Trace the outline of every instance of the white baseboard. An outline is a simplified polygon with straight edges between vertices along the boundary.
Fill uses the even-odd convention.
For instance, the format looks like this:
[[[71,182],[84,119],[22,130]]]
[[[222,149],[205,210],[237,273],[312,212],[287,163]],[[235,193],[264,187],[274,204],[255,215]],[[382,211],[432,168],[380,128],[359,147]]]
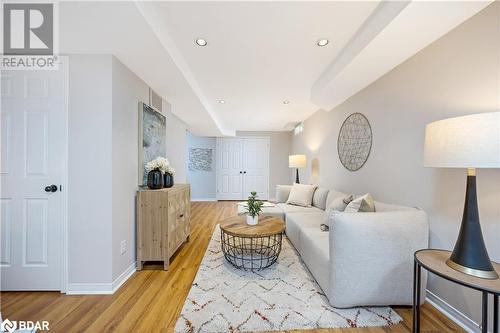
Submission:
[[[464,314],[427,289],[426,291],[426,301],[428,302],[443,314],[461,327],[466,331],[470,333],[480,333],[480,326],[475,322]]]
[[[69,283],[67,287],[66,294],[71,295],[78,295],[101,294],[113,294],[133,275],[136,271],[136,263],[135,261],[122,273],[111,283]]]
[[[212,202],[219,201],[215,198],[191,198],[191,201],[194,202]]]

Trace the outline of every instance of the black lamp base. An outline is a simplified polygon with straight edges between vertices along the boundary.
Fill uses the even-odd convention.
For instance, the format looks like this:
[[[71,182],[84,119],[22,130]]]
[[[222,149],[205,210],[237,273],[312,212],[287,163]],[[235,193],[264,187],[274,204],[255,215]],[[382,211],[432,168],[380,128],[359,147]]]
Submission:
[[[467,184],[465,202],[462,222],[458,238],[451,256],[447,263],[452,268],[466,274],[481,278],[490,279],[498,279],[499,276],[492,265],[488,255],[482,234],[479,217],[477,201],[476,182],[475,169],[468,169],[467,178]]]
[[[295,183],[300,184],[299,177],[299,170],[300,169],[296,168],[296,178]]]

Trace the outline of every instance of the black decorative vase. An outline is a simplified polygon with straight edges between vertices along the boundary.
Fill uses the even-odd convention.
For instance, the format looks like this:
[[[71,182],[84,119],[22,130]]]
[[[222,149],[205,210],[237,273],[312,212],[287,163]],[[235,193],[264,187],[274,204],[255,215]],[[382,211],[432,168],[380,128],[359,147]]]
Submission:
[[[166,188],[169,188],[173,186],[174,184],[174,179],[173,175],[169,174],[170,173],[165,173],[164,176],[164,182],[163,186]]]
[[[147,182],[147,186],[151,189],[159,189],[163,188],[164,181],[162,172],[158,170],[153,170],[148,173]]]

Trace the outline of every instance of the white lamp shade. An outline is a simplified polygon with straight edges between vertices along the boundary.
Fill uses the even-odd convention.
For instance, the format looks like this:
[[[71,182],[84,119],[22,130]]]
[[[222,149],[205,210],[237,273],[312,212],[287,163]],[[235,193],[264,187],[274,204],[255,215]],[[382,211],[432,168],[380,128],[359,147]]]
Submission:
[[[306,166],[306,156],[304,155],[289,155],[289,168],[305,168]]]
[[[446,119],[431,123],[426,126],[424,152],[424,167],[431,167],[454,168],[500,168],[500,112],[493,112],[491,113],[483,113]]]

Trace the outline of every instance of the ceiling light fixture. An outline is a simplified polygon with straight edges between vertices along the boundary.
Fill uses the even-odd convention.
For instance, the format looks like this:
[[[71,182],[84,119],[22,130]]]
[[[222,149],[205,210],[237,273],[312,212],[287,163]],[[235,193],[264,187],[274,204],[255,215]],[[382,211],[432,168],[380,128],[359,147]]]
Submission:
[[[283,104],[288,105],[286,104],[290,104],[290,101],[289,100],[285,100],[284,99]]]
[[[197,38],[199,39],[195,39],[197,40],[195,41],[198,46],[202,46],[202,47],[207,45],[208,44],[206,40],[201,38]]]
[[[225,104],[225,100],[218,100],[218,103],[223,104]]]
[[[316,44],[317,44],[317,46],[323,47],[327,45],[329,42],[329,40],[327,39],[322,39],[318,40]]]

